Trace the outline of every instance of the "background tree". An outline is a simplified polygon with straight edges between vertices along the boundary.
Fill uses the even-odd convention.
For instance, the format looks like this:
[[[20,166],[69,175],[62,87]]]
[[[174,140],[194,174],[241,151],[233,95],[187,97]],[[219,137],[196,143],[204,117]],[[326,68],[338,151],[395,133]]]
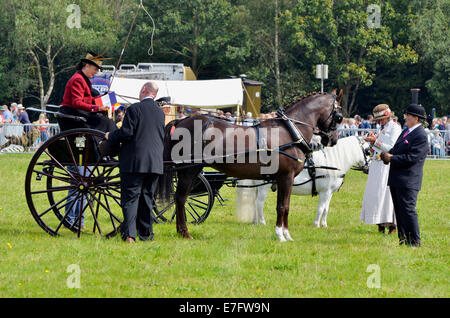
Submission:
[[[126,61],[142,62],[151,60],[161,62],[178,62],[190,66],[197,76],[205,78],[216,78],[218,73],[233,72],[243,65],[249,53],[248,47],[241,45],[242,34],[241,29],[235,18],[238,8],[232,6],[231,2],[226,0],[175,0],[168,2],[153,0],[147,0],[143,2],[155,21],[156,27],[154,38],[154,55],[150,57],[148,53],[153,26],[149,17],[144,14],[140,14],[136,23],[136,28],[130,41],[130,47]]]
[[[428,0],[424,1],[415,1],[413,2],[417,11],[417,15],[412,26],[412,39],[416,41],[418,49],[421,54],[421,62],[429,67],[432,72],[432,76],[426,82],[426,87],[436,100],[437,104],[435,106],[437,111],[442,115],[446,115],[449,113],[450,97],[450,56],[448,52],[450,45],[450,31],[449,27],[450,7],[450,1],[446,0]]]
[[[417,62],[417,54],[408,45],[394,44],[390,27],[382,23],[372,27],[368,26],[368,1],[352,0],[333,1],[329,0],[299,0],[293,11],[286,11],[284,15],[286,28],[292,31],[291,41],[292,49],[297,50],[299,55],[303,55],[310,64],[312,72],[315,64],[325,63],[329,65],[330,75],[330,80],[338,85],[344,92],[342,101],[343,111],[346,116],[353,114],[357,109],[355,102],[359,89],[363,86],[372,86],[378,61],[387,61],[391,64],[413,63]],[[387,2],[375,1],[370,3],[378,5],[381,10],[381,16],[385,18],[395,14],[393,7]]]
[[[98,52],[106,50],[116,42],[116,35],[113,31],[115,23],[111,12],[107,7],[105,1],[99,0],[79,1],[80,15],[77,17],[77,11],[73,9],[71,0],[58,1],[44,0],[26,0],[14,2],[15,18],[14,42],[17,52],[26,53],[29,58],[29,73],[32,83],[33,91],[30,95],[38,99],[43,109],[49,100],[54,88],[56,77],[60,74],[74,69],[74,65],[81,58],[80,53],[89,50],[93,50]],[[79,25],[69,19],[79,19]]]

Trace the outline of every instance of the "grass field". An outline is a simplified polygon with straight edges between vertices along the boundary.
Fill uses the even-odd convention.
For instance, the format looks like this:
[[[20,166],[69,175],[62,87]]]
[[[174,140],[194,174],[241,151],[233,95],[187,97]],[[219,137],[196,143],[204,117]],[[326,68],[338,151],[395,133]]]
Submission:
[[[310,297],[450,297],[449,277],[450,161],[426,161],[423,188],[419,195],[417,207],[423,247],[419,249],[399,247],[397,235],[379,235],[376,227],[363,224],[359,219],[365,184],[367,175],[353,171],[349,173],[341,190],[333,197],[328,218],[328,229],[313,228],[317,197],[291,197],[290,230],[295,242],[279,243],[275,237],[275,193],[270,193],[264,209],[267,226],[238,223],[235,218],[234,188],[223,187],[221,193],[228,200],[225,207],[216,204],[204,224],[189,227],[195,241],[182,240],[176,233],[174,224],[155,225],[155,241],[138,243],[131,246],[123,243],[118,236],[108,240],[93,235],[78,237],[68,231],[59,237],[51,237],[40,228],[29,213],[24,194],[24,182],[26,169],[31,155],[0,155],[0,297],[243,297],[247,298]],[[80,288],[71,288],[74,281],[73,263],[79,271]]]

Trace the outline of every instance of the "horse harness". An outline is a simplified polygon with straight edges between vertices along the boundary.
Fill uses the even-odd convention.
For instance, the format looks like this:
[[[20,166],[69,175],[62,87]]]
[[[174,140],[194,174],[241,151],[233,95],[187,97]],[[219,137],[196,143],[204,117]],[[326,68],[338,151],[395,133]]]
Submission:
[[[333,94],[334,101],[333,104],[333,108],[330,113],[325,122],[327,122],[331,117],[331,121],[329,127],[325,130],[319,129],[318,132],[314,132],[316,128],[309,124],[289,117],[287,115],[283,109],[279,108],[276,113],[277,113],[278,117],[282,119],[295,142],[288,144],[289,145],[294,145],[298,146],[301,151],[306,155],[314,152],[309,143],[295,124],[295,123],[303,125],[309,127],[313,129],[313,133],[322,136],[329,138],[331,137],[331,132],[337,128],[337,124],[341,123],[343,119],[342,114],[338,113],[339,106],[337,100],[336,94]]]
[[[312,158],[312,154],[311,156],[310,154],[306,156],[306,161],[305,168],[306,168],[311,179],[306,181],[299,184],[295,184],[292,186],[299,186],[305,184],[309,182],[312,182],[312,193],[311,193],[313,197],[317,195],[318,195],[318,193],[316,187],[316,180],[319,179],[325,178],[329,177],[327,175],[323,175],[317,176],[316,173],[316,169],[318,169],[339,170],[338,168],[325,166],[315,166],[315,164]],[[336,177],[344,179],[345,177],[345,173],[338,176]],[[343,182],[341,185],[342,186]]]

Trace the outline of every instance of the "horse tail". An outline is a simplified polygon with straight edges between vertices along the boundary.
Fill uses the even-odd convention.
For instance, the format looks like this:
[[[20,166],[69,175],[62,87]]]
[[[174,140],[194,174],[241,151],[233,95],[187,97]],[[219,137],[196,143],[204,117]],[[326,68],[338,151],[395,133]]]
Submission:
[[[157,187],[156,194],[160,200],[167,202],[170,200],[174,192],[173,181],[175,173],[170,163],[171,159],[171,150],[172,146],[170,141],[172,133],[176,126],[179,122],[179,120],[172,120],[165,126],[164,139],[164,146],[163,159],[165,163],[164,166],[164,174],[159,177]]]

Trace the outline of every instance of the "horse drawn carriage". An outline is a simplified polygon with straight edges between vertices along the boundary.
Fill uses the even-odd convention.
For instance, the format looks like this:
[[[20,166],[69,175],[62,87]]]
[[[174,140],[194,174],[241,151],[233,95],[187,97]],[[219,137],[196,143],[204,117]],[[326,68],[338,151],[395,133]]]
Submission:
[[[259,127],[244,127],[253,130],[258,134],[260,128],[279,130],[281,139],[277,145],[267,136],[264,148],[246,149],[245,154],[262,151],[276,153],[279,158],[279,169],[271,176],[260,174],[261,163],[251,164],[233,162],[227,163],[202,163],[195,165],[185,161],[179,163],[166,158],[173,146],[171,139],[165,148],[165,163],[170,168],[162,179],[177,189],[170,197],[167,190],[154,205],[154,221],[161,222],[176,219],[177,231],[184,237],[190,237],[185,222],[197,224],[204,222],[209,215],[216,197],[222,203],[219,191],[224,184],[234,186],[239,178],[258,179],[276,183],[278,188],[277,219],[276,233],[280,240],[291,239],[288,231],[287,220],[290,192],[294,178],[303,168],[310,141],[315,129],[319,129],[327,146],[329,140],[337,141],[336,126],[343,117],[338,112],[339,97],[334,94],[313,94],[295,101],[284,110],[279,109],[279,116],[275,119],[260,123]],[[120,178],[117,157],[101,155],[99,146],[104,138],[104,133],[93,129],[82,128],[64,131],[46,141],[36,152],[32,158],[26,174],[25,191],[26,199],[31,213],[38,224],[48,233],[55,236],[61,233],[62,229],[66,228],[78,234],[93,232],[109,238],[117,233],[121,225],[122,215],[120,204]],[[204,115],[199,115],[185,120],[173,122],[166,126],[166,139],[170,139],[168,132],[181,128],[190,129],[194,120],[200,120],[203,126],[203,133],[215,119]],[[234,124],[217,119],[214,124],[217,129],[236,129]],[[78,211],[76,219],[70,222],[68,215],[74,209]],[[207,172],[202,169],[208,165],[221,172]],[[225,142],[224,138],[214,142]],[[88,229],[83,224],[87,224],[92,228]]]

